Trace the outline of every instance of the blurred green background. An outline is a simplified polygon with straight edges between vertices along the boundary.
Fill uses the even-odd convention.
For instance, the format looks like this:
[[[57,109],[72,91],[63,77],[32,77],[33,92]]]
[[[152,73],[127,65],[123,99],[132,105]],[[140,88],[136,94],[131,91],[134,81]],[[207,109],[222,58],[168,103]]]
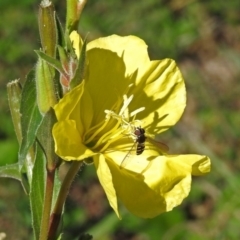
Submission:
[[[193,179],[192,190],[188,198],[184,200],[183,204],[172,211],[150,220],[144,220],[135,217],[123,209],[123,219],[119,221],[109,206],[104,193],[97,179],[93,167],[84,168],[75,181],[66,205],[66,214],[64,218],[64,240],[76,239],[81,232],[86,231],[94,235],[94,239],[99,240],[199,240],[206,239],[229,240],[240,239],[240,163],[239,159],[240,155],[240,83],[240,1],[236,0],[227,1],[221,0],[217,1],[213,0],[204,1],[190,0],[140,0],[136,1],[116,0],[89,0],[82,16],[79,30],[84,37],[89,32],[89,40],[115,33],[121,35],[136,35],[145,40],[149,47],[149,53],[152,59],[175,58],[184,76],[188,93],[188,104],[184,115],[179,123],[172,129],[161,135],[162,141],[167,143],[172,153],[191,153],[206,154],[212,158],[212,171],[207,176]],[[0,11],[1,15],[0,28],[0,101],[1,110],[0,125],[0,165],[10,164],[17,161],[17,153],[18,147],[10,117],[6,93],[6,82],[18,78],[23,79],[29,70],[35,65],[36,56],[32,50],[40,48],[40,42],[37,26],[37,12],[40,1],[24,0],[12,0],[10,1],[0,1]],[[5,232],[8,240],[32,239],[30,209],[27,197],[24,193],[19,182],[1,178],[0,183],[0,233]],[[58,1],[54,1],[60,19],[64,22],[65,14],[65,0]]]

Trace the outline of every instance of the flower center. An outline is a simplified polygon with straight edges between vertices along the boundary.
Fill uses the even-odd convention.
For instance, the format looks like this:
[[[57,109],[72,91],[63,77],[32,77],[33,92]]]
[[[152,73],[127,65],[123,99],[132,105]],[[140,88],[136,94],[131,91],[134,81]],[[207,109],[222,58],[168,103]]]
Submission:
[[[133,94],[128,98],[125,94],[123,97],[123,104],[121,108],[119,107],[122,102],[122,100],[116,104],[113,109],[120,109],[118,113],[112,110],[105,110],[106,116],[105,120],[92,128],[85,136],[85,144],[90,148],[99,152],[103,152],[108,149],[110,145],[119,140],[125,137],[125,138],[129,139],[130,136],[136,142],[136,136],[134,132],[137,127],[141,126],[141,121],[136,118],[137,113],[142,111],[146,108],[141,107],[129,113],[129,106],[133,98]]]

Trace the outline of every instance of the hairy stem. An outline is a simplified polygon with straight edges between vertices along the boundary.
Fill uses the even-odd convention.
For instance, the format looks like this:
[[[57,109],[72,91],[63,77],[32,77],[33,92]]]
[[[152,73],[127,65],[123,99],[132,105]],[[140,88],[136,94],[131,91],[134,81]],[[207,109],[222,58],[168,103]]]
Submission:
[[[54,183],[55,169],[53,170],[47,170],[47,178],[46,185],[44,202],[42,219],[41,224],[40,236],[39,239],[42,240],[47,240],[48,238],[47,239],[49,224],[50,216],[52,201],[53,191]]]
[[[54,238],[60,222],[64,204],[66,200],[67,196],[69,192],[69,189],[75,177],[83,163],[83,161],[73,161],[65,177],[61,186],[57,200],[52,213],[51,215],[50,222],[48,237],[48,240],[54,240]]]

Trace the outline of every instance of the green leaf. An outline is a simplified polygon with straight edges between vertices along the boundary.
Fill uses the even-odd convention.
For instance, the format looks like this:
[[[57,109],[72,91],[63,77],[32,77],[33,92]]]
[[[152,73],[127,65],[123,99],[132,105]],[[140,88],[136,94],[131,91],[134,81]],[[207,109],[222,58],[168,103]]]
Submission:
[[[70,71],[68,70],[70,69],[66,69],[69,67],[69,61],[67,53],[63,47],[59,45],[57,47],[60,60],[61,64],[65,71],[66,72]]]
[[[60,73],[64,75],[66,74],[60,62],[61,61],[56,60],[55,58],[51,57],[40,51],[36,50],[35,51],[39,57],[40,58],[45,61],[53,67]]]
[[[19,168],[19,164],[17,163],[8,165],[5,166],[1,166],[0,169],[0,177],[11,178],[20,181],[24,190],[24,191],[27,195],[29,191],[29,183],[28,183],[24,174],[22,174]]]
[[[41,222],[43,208],[44,196],[45,189],[46,169],[46,163],[45,156],[41,148],[37,143],[36,151],[36,155],[34,163],[32,178],[32,182],[30,190],[30,202],[32,218],[32,222],[34,231],[35,239],[39,238]]]
[[[64,35],[64,31],[62,25],[58,16],[56,14],[56,23],[58,35],[58,44],[61,46],[66,47],[65,39]]]
[[[16,163],[14,164],[3,166],[0,167],[0,177],[12,178],[17,180],[21,181],[21,174],[19,170],[19,165],[20,164]]]
[[[86,54],[86,49],[87,43],[86,38],[83,43],[81,51],[80,56],[78,63],[77,70],[76,68],[75,74],[73,78],[70,83],[70,85],[71,89],[75,87],[81,83],[84,77],[85,68]]]
[[[54,110],[51,108],[45,115],[38,130],[37,137],[40,144],[45,154],[47,161],[47,168],[52,170],[56,168],[59,164],[59,158],[56,154],[54,148],[55,150],[55,145],[52,134],[52,130],[53,126],[57,121]]]
[[[66,49],[70,56],[72,56],[74,59],[77,58],[75,51],[73,47],[72,42],[70,38],[69,33],[66,32],[65,37],[65,39]]]
[[[25,83],[23,87],[22,94],[20,110],[21,116],[22,139],[22,141],[19,152],[19,165],[21,170],[26,161],[26,157],[30,148],[33,144],[36,138],[36,133],[40,124],[42,120],[42,116],[39,111],[38,108],[36,98],[36,92],[34,74],[34,70],[31,70],[28,75]]]

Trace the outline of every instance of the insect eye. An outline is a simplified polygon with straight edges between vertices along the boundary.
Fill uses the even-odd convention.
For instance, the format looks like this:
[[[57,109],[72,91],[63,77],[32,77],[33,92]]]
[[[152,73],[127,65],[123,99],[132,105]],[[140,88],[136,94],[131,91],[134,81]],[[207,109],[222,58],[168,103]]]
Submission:
[[[145,131],[144,129],[140,127],[136,127],[135,131],[134,132],[135,135],[138,136],[142,135],[146,132]]]
[[[135,135],[140,135],[141,133],[140,129],[137,128],[134,132]]]

